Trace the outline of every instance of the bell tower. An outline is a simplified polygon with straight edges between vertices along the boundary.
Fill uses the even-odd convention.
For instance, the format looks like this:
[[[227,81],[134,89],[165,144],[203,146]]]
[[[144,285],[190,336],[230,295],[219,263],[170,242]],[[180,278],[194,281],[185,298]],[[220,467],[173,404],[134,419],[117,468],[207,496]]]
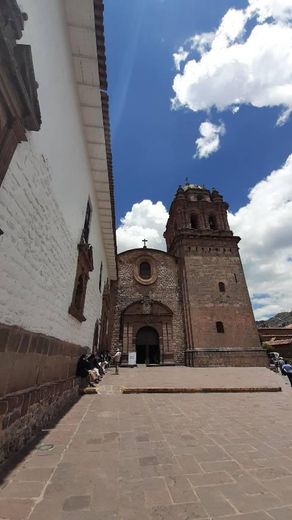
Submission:
[[[261,347],[239,253],[238,245],[240,238],[233,235],[228,223],[227,216],[228,205],[216,189],[209,190],[201,186],[189,183],[179,187],[170,208],[169,217],[164,235],[168,252],[178,258],[179,282],[181,287],[185,329],[186,347],[186,364],[196,366],[266,366],[266,356]]]

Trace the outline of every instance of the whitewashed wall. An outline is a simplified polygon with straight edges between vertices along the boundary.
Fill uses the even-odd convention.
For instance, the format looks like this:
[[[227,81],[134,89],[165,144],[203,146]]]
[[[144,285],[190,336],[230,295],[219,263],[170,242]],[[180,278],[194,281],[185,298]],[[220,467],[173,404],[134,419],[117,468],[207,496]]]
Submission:
[[[30,330],[52,335],[64,340],[85,345],[91,344],[95,322],[101,312],[101,296],[98,289],[100,261],[104,262],[103,280],[107,279],[107,268],[95,200],[95,195],[82,128],[64,10],[63,0],[23,0],[18,4],[29,16],[21,43],[31,44],[36,78],[39,84],[38,92],[42,119],[41,131],[29,133],[29,141],[18,146],[0,190],[0,226],[5,233],[0,239],[0,322],[8,324],[15,324]],[[77,261],[77,247],[83,226],[88,195],[94,207],[89,239],[93,247],[94,271],[90,273],[84,311],[87,321],[81,324],[68,314],[74,284]]]

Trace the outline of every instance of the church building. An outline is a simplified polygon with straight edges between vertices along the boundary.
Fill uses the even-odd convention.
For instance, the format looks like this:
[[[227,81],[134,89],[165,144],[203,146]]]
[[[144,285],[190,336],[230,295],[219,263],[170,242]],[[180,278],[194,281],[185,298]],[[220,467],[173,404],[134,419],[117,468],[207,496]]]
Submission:
[[[240,239],[230,230],[227,218],[228,205],[218,191],[193,184],[187,184],[178,188],[171,206],[165,233],[167,252],[147,248],[145,239],[143,247],[122,252],[118,256],[118,280],[112,286],[112,299],[115,303],[112,346],[122,350],[122,363],[127,364],[135,359],[137,364],[158,365],[185,364],[191,366],[266,366],[266,357],[262,349],[253,314],[238,247]]]

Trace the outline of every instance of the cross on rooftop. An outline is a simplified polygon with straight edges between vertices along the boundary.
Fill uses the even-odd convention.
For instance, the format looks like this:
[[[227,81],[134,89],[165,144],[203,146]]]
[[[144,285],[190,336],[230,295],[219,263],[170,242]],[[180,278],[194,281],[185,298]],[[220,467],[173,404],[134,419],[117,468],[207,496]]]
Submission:
[[[143,239],[142,241],[144,244],[144,246],[142,247],[147,248],[147,245],[146,245],[148,241],[147,239]]]

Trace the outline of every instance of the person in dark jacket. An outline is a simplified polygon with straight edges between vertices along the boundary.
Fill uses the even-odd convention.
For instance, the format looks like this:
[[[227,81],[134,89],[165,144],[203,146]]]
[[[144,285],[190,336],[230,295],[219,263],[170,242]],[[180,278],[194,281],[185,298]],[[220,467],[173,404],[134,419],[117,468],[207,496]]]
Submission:
[[[285,375],[287,375],[288,378],[291,386],[292,388],[292,365],[288,363],[284,363],[286,364],[282,365],[282,370]]]
[[[76,372],[76,376],[79,377],[83,378],[88,376],[88,372],[90,368],[90,364],[86,357],[86,354],[82,354],[79,359],[77,365]]]
[[[81,381],[82,379],[84,384],[84,380],[90,384],[88,385],[94,386],[95,378],[94,372],[91,369],[91,365],[86,356],[86,354],[82,354],[79,359],[77,365],[76,372],[76,376],[81,378]]]

